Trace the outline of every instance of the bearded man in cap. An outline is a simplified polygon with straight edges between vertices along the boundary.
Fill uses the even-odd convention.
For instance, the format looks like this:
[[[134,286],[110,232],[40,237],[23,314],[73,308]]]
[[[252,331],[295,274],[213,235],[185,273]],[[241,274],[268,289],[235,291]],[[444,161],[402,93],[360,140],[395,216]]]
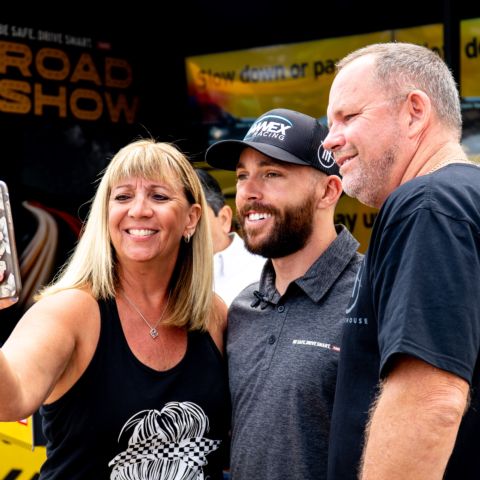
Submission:
[[[268,258],[259,281],[244,289],[231,304],[228,317],[227,350],[233,413],[231,458],[232,480],[272,479],[293,480],[325,479],[326,473],[329,429],[335,386],[340,340],[347,306],[362,257],[357,251],[358,243],[344,227],[334,224],[334,211],[342,189],[337,167],[330,153],[323,149],[322,142],[328,132],[315,118],[288,109],[277,109],[267,112],[255,121],[243,141],[231,140],[217,142],[207,150],[206,161],[214,167],[237,171],[236,207],[246,246],[251,252]]]

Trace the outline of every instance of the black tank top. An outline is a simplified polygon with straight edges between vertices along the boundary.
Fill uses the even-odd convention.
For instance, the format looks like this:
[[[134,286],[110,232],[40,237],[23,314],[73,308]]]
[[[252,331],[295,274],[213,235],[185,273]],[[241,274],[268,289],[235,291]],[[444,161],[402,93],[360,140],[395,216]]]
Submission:
[[[158,372],[140,362],[130,350],[122,329],[115,301],[99,301],[101,320],[100,338],[92,360],[84,373],[74,386],[58,400],[41,408],[44,434],[47,439],[47,459],[41,470],[40,479],[86,480],[123,479],[148,480],[221,479],[227,450],[230,410],[226,364],[209,334],[196,331],[189,333],[186,354],[179,364],[166,372]]]

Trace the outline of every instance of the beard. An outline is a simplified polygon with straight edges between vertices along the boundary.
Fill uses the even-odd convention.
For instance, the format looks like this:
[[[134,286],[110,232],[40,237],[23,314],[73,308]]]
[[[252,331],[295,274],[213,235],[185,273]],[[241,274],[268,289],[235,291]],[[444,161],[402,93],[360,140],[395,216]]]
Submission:
[[[243,237],[247,250],[254,254],[273,259],[286,257],[300,250],[304,247],[311,236],[313,231],[313,220],[315,209],[315,198],[313,193],[305,198],[300,204],[287,206],[282,211],[272,206],[266,206],[256,203],[252,203],[244,206],[240,215],[240,224]],[[271,214],[274,220],[274,224],[271,232],[263,242],[256,242],[257,232],[249,232],[245,227],[245,212],[250,210],[257,210]]]
[[[359,158],[358,161],[359,164],[355,170],[342,178],[342,186],[345,193],[349,196],[357,199],[362,203],[372,207],[379,208],[383,203],[390,192],[386,190],[391,179],[391,175],[392,167],[395,163],[397,158],[397,147],[393,146],[385,151],[381,158],[374,160],[370,160],[367,164]]]

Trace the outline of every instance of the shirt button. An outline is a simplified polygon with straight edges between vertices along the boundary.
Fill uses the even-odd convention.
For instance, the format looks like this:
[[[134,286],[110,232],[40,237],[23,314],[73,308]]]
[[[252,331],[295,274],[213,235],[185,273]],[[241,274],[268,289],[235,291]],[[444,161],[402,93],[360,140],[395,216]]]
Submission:
[[[282,312],[286,309],[285,308],[283,305],[279,305],[281,306],[278,306],[277,311],[281,313]]]
[[[275,343],[276,339],[277,338],[273,335],[271,335],[268,339],[268,343],[271,345]]]

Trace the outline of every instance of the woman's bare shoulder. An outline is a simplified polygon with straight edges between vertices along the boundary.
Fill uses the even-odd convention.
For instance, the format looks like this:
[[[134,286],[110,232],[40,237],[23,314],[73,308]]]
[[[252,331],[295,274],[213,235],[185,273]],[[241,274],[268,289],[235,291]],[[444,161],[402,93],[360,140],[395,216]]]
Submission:
[[[62,304],[65,303],[72,302],[74,306],[83,304],[88,303],[96,302],[96,300],[91,293],[87,288],[68,288],[54,293],[43,296],[33,305],[52,306],[58,303]]]
[[[66,289],[40,298],[29,310],[25,315],[27,317],[40,315],[44,318],[49,318],[57,323],[60,322],[70,323],[71,321],[78,323],[79,315],[83,319],[93,316],[97,316],[98,308],[97,300],[93,296],[87,289]]]

